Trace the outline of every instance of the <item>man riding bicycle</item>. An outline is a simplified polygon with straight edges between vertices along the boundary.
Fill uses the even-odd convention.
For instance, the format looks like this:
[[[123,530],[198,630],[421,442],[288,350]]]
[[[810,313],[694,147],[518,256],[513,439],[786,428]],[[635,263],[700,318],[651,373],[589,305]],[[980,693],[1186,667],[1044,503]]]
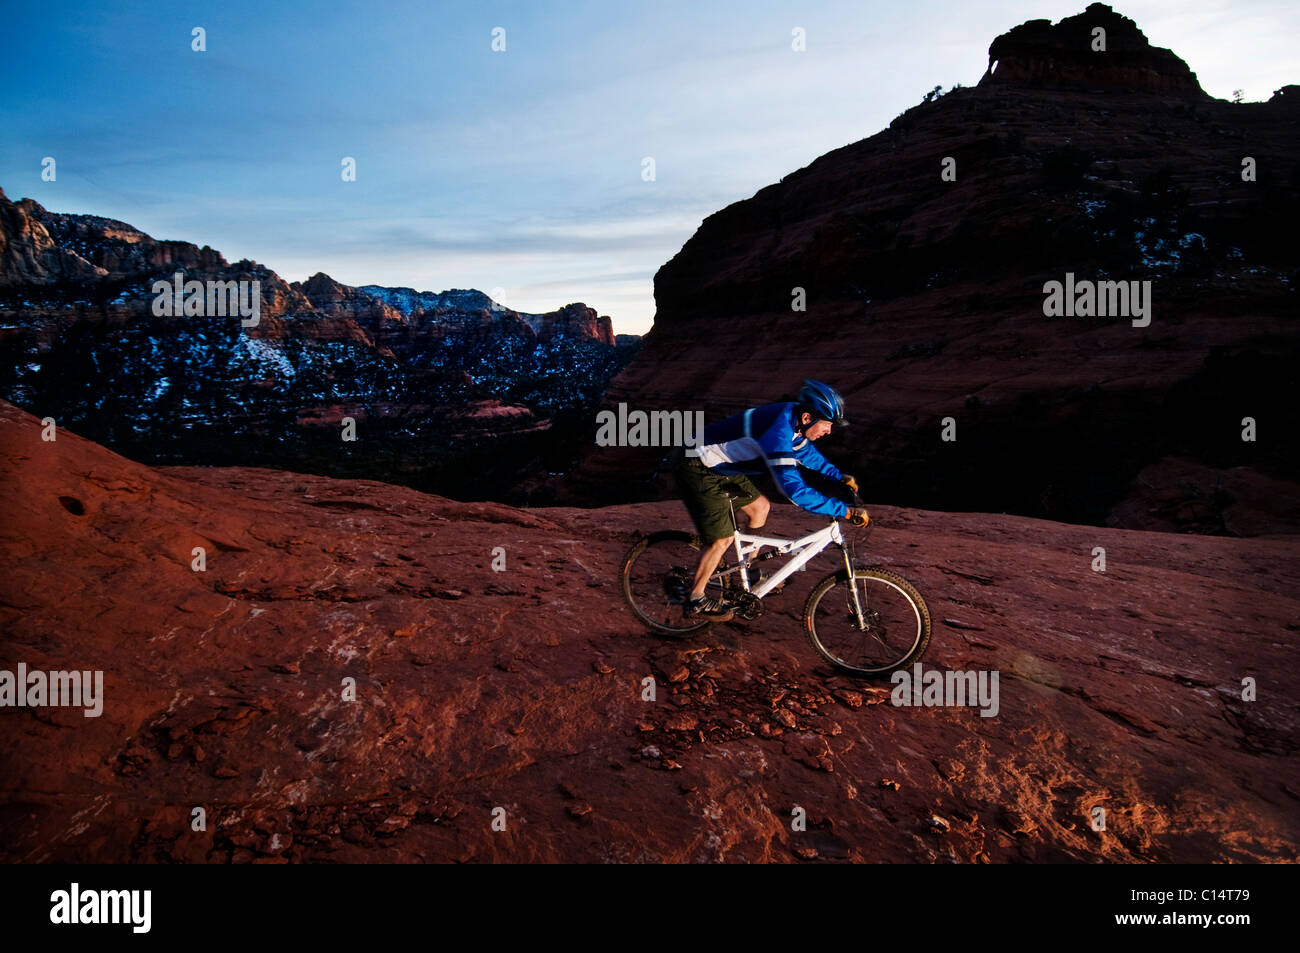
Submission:
[[[833,424],[846,425],[844,401],[837,391],[823,382],[806,380],[795,402],[775,403],[750,409],[705,427],[699,446],[688,448],[673,470],[676,483],[704,545],[695,573],[692,590],[683,612],[688,616],[722,622],[732,618],[733,608],[728,602],[704,596],[705,587],[736,532],[728,495],[735,494],[737,507],[746,514],[750,532],[764,526],[771,506],[748,476],[768,469],[778,488],[795,504],[808,512],[848,519],[857,526],[867,523],[866,509],[848,507],[844,502],[827,496],[805,482],[798,467],[817,471],[858,491],[856,480],[833,466],[811,444],[830,432]]]

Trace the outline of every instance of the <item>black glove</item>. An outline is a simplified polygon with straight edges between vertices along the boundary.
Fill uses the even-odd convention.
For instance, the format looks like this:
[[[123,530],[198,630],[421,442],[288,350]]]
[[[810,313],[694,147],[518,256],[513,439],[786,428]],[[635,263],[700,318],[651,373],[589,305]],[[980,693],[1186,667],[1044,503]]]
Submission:
[[[853,476],[845,474],[842,477],[840,482],[844,484],[856,495],[859,491],[859,487],[857,481]]]
[[[846,515],[846,519],[854,526],[867,526],[869,522],[869,516],[866,508],[854,507],[850,507]]]

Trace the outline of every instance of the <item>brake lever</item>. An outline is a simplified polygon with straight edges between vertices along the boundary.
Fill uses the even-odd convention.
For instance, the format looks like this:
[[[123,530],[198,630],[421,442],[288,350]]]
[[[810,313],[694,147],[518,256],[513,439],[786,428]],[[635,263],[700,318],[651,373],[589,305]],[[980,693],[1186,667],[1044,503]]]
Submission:
[[[865,503],[857,492],[851,491],[852,501],[851,507],[856,508],[865,510]],[[874,522],[868,517],[868,524],[860,529],[864,532],[868,532],[874,526]]]

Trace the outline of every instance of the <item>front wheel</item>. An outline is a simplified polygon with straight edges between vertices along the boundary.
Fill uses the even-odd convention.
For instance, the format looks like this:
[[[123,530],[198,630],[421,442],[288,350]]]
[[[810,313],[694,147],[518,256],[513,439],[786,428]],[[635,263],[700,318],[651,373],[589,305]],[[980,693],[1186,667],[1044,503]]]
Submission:
[[[855,569],[851,587],[847,571],[842,570],[823,579],[811,592],[805,605],[804,619],[807,638],[820,655],[838,669],[860,676],[882,676],[918,660],[925,653],[931,634],[931,618],[923,599],[911,583],[890,571],[877,567]]]

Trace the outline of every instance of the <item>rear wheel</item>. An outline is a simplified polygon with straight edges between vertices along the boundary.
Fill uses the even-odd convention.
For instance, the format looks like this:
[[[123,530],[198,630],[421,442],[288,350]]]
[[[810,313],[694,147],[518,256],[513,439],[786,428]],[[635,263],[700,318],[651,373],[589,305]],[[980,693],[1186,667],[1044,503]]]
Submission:
[[[685,617],[683,607],[689,596],[702,547],[699,537],[680,531],[662,531],[645,536],[636,542],[624,557],[620,577],[624,598],[639,621],[659,634],[681,638],[704,629],[713,623]],[[716,574],[706,587],[705,595],[720,599],[724,597],[722,585]],[[726,559],[719,568],[726,568]]]
[[[820,655],[838,669],[860,676],[886,675],[919,659],[927,648],[931,632],[930,615],[923,599],[911,583],[896,574],[878,567],[855,569],[852,589],[847,571],[843,570],[825,578],[811,592],[805,605],[805,630],[810,642]]]

